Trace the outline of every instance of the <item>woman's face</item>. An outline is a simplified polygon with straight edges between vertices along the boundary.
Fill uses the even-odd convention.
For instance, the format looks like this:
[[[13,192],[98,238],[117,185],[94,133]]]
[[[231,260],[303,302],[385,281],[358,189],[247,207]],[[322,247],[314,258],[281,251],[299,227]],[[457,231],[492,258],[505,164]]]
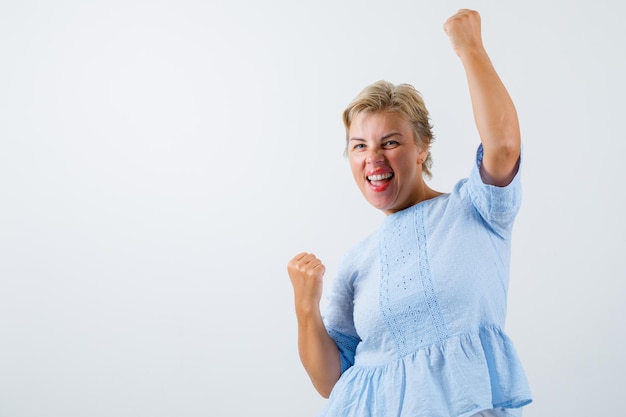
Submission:
[[[422,164],[428,152],[419,148],[415,142],[413,131],[409,122],[400,114],[380,112],[375,113],[361,112],[353,119],[348,136],[348,155],[353,176],[359,188],[368,202],[386,214],[390,214],[414,205],[423,199],[424,181],[422,175]]]

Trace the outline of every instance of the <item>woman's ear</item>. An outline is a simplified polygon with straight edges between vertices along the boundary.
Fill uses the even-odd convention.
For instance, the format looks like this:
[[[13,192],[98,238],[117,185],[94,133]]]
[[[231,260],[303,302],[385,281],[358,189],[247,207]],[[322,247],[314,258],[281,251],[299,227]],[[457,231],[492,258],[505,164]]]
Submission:
[[[421,165],[422,164],[425,162],[428,156],[428,147],[426,147],[421,149],[420,149],[418,153],[417,163]]]

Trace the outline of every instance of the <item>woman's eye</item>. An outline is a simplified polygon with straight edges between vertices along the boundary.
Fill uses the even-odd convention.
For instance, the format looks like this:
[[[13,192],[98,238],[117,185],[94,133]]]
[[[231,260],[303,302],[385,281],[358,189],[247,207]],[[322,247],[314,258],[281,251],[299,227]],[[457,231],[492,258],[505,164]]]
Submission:
[[[358,144],[354,145],[353,149],[355,150],[364,149],[365,147],[365,145],[363,144]]]
[[[394,140],[391,140],[384,143],[383,146],[387,148],[394,147],[398,145],[398,142]]]

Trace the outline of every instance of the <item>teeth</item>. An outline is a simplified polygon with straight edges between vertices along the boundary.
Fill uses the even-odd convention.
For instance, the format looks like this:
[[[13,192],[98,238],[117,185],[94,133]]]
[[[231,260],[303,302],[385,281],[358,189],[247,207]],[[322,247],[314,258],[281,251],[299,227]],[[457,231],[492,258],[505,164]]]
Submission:
[[[392,173],[388,173],[386,174],[382,174],[369,176],[366,178],[370,181],[378,181],[388,179],[392,177],[393,175]]]

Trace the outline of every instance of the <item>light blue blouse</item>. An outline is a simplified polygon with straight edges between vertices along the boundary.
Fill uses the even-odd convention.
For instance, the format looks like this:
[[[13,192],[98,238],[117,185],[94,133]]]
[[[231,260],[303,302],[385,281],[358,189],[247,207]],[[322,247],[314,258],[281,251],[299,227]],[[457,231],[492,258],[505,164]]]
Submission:
[[[494,409],[500,416],[521,416],[521,407],[531,402],[531,393],[522,367],[511,341],[504,332],[509,271],[511,232],[521,201],[520,172],[506,188],[483,184],[479,171],[483,150],[479,146],[476,162],[468,178],[458,182],[452,191],[386,217],[378,230],[351,249],[342,259],[338,275],[331,285],[323,321],[341,353],[342,374],[320,416],[396,417],[467,417],[486,409]]]

